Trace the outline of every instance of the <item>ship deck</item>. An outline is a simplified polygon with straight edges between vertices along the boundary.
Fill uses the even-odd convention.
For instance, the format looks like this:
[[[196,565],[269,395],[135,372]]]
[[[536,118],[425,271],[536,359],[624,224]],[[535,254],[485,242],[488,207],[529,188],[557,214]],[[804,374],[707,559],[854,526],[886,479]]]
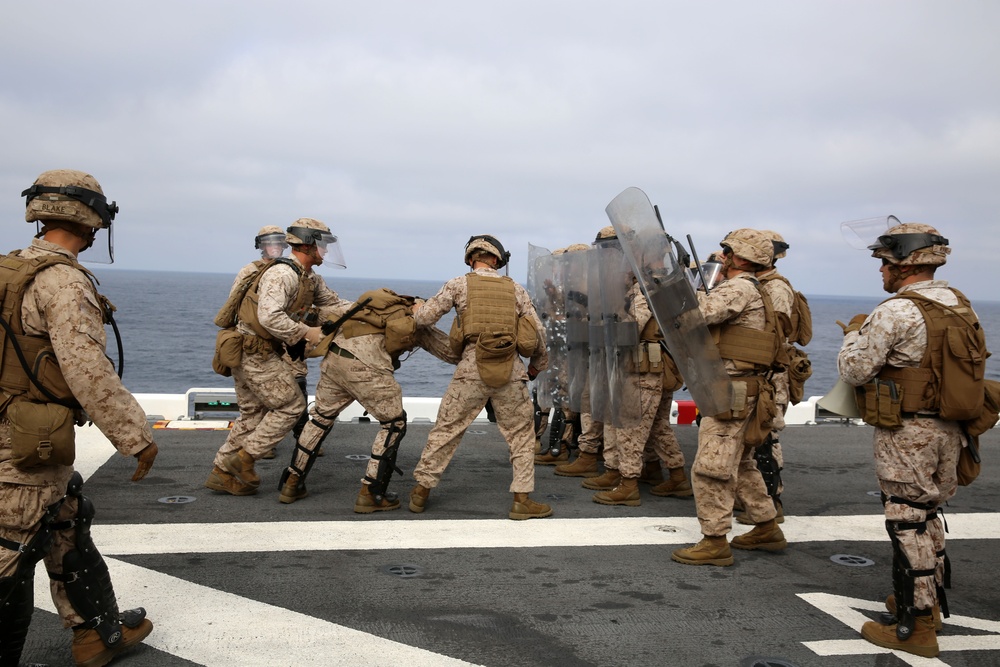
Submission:
[[[846,425],[789,426],[783,434],[787,550],[781,553],[735,552],[736,564],[727,568],[686,566],[670,561],[670,550],[700,539],[693,500],[653,497],[645,486],[640,508],[597,505],[577,478],[554,477],[551,467],[536,467],[536,498],[554,506],[552,519],[508,521],[510,469],[506,447],[494,423],[474,422],[423,515],[409,513],[404,499],[413,483],[409,475],[392,483],[404,500],[400,510],[363,516],[352,511],[366,455],[379,425],[355,421],[336,425],[308,480],[309,497],[288,506],[278,502],[277,481],[292,452],[290,435],[280,445],[277,458],[257,463],[263,482],[258,496],[235,497],[210,491],[203,486],[226,430],[157,429],[160,456],[146,481],[130,483],[134,460],[119,457],[96,430],[80,429],[78,467],[88,479],[84,492],[98,507],[93,536],[109,564],[121,607],[145,606],[156,627],[148,639],[113,663],[146,667],[290,665],[482,665],[502,667],[613,665],[807,665],[811,666],[1000,665],[1000,580],[994,573],[1000,528],[1000,467],[994,466],[1000,431],[981,439],[985,462],[981,478],[959,492],[946,508],[953,586],[948,595],[952,613],[939,637],[942,653],[935,661],[883,650],[860,639],[860,624],[877,615],[890,588],[890,552],[873,470],[870,428]],[[69,640],[51,606],[43,569],[36,576],[36,610],[23,662],[71,665]],[[399,467],[411,472],[431,425],[411,422],[401,448]],[[675,428],[690,466],[696,447],[697,427]]]

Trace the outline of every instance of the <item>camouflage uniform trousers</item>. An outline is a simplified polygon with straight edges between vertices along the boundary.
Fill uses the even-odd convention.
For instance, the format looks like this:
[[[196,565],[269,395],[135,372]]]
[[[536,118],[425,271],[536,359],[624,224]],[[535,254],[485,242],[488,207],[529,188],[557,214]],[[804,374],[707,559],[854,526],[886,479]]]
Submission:
[[[37,532],[47,508],[62,499],[66,491],[66,484],[24,485],[20,484],[0,483],[0,538],[26,545]],[[47,570],[59,575],[63,573],[63,556],[76,548],[76,528],[70,527],[52,532],[52,546],[42,560]],[[67,598],[64,583],[60,581],[50,580],[50,593],[64,627],[68,628],[86,621],[74,609]],[[14,576],[20,555],[17,552],[0,547],[0,578]],[[76,517],[78,500],[67,495],[54,521],[63,522]]]
[[[962,435],[958,423],[932,418],[905,418],[903,428],[896,430],[875,428],[874,445],[876,472],[882,493],[918,503],[929,504],[936,508],[952,497],[957,489],[957,465],[962,446]],[[938,603],[936,585],[943,585],[945,538],[941,516],[928,522],[926,532],[915,529],[896,531],[901,548],[913,569],[935,569],[934,577],[916,577],[914,596],[915,608],[927,609]],[[885,506],[886,521],[919,523],[926,519],[928,511],[889,501]]]
[[[226,456],[242,448],[256,460],[275,447],[292,428],[306,407],[306,402],[296,382],[293,367],[279,355],[250,353],[245,351],[239,367],[232,369],[240,415],[233,425],[228,437],[215,456],[214,465],[221,467]]]
[[[454,378],[441,401],[436,419],[413,475],[417,482],[428,488],[435,488],[456,450],[466,430],[485,405],[487,399],[492,399],[499,430],[508,444],[510,460],[513,468],[513,478],[509,490],[513,493],[531,493],[534,489],[534,457],[533,408],[525,382],[513,381],[495,389],[477,379]]]
[[[631,374],[627,380],[638,385],[639,423],[633,426],[611,428],[616,446],[619,472],[624,478],[637,478],[641,475],[644,459],[644,452],[649,452],[651,458],[659,458],[659,453],[664,452],[664,461],[670,456],[668,452],[672,447],[674,451],[671,462],[676,463],[678,454],[683,467],[683,456],[669,423],[672,400],[672,394],[663,392],[662,372]]]
[[[756,524],[775,519],[776,511],[753,457],[754,447],[744,445],[743,435],[756,403],[756,398],[747,398],[748,415],[745,419],[721,420],[707,416],[703,417],[699,428],[697,453],[691,471],[691,475],[697,513],[703,536],[723,536],[731,531],[734,502],[737,496],[741,499],[749,518]]]
[[[353,402],[357,401],[370,415],[383,424],[373,443],[371,452],[373,457],[381,455],[385,450],[390,423],[403,415],[402,391],[391,370],[374,368],[356,359],[351,359],[335,354],[328,354],[321,364],[314,405],[310,408],[310,421],[305,425],[299,439],[299,446],[311,453],[315,450],[326,431],[325,427],[332,427],[338,415]],[[310,456],[297,447],[293,465],[300,470],[304,470]],[[366,476],[373,478],[377,475],[379,462],[372,457],[367,464]],[[404,421],[396,426],[406,426]]]

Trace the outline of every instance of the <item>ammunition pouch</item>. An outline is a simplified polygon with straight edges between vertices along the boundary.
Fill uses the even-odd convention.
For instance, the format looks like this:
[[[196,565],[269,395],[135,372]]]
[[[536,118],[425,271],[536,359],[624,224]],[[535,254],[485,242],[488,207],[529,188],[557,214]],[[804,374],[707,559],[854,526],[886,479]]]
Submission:
[[[45,466],[71,466],[75,459],[75,430],[76,418],[73,410],[57,403],[39,403],[23,400],[14,400],[6,407],[6,415],[11,423],[11,432],[12,464],[19,469],[24,470]]]
[[[753,376],[731,378],[732,389],[730,409],[725,412],[713,415],[713,418],[723,421],[738,420],[746,418],[749,413],[749,399],[759,395],[762,377]]]
[[[663,362],[665,355],[658,341],[652,341],[640,340],[631,350],[627,364],[627,369],[629,373],[642,373],[659,372],[663,370]]]
[[[859,411],[865,423],[876,427],[894,430],[902,428],[902,408],[905,393],[903,387],[898,387],[893,380],[883,380],[877,378],[856,388],[856,395]]]

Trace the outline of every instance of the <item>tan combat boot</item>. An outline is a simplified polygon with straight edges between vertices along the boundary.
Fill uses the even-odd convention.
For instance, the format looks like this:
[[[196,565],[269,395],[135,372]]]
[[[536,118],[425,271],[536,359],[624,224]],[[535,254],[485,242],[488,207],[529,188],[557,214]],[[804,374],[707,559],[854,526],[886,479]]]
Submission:
[[[288,477],[285,481],[280,492],[279,501],[285,504],[290,504],[309,495],[304,482],[297,473],[290,473]]]
[[[886,648],[902,651],[925,657],[935,657],[939,655],[939,647],[934,626],[934,622],[931,615],[917,616],[912,635],[904,641],[899,639],[896,633],[897,624],[883,625],[875,621],[869,621],[864,623],[861,630],[862,637],[873,644]]]
[[[245,484],[229,473],[218,466],[214,466],[205,484],[207,488],[237,496],[252,495],[257,493],[259,487],[251,485]]]
[[[644,462],[641,474],[637,481],[645,484],[656,485],[664,481],[661,462],[658,460]]]
[[[592,478],[598,476],[598,458],[596,453],[589,453],[581,450],[578,457],[571,463],[557,466],[555,470],[555,475],[563,476]]]
[[[260,482],[260,478],[254,469],[255,459],[242,449],[225,456],[223,462],[223,467],[231,474],[245,484],[255,486],[259,486]]]
[[[693,496],[693,491],[690,482],[685,475],[683,467],[675,468],[669,470],[669,478],[660,484],[653,487],[650,491],[653,495],[664,497],[689,497]]]
[[[411,490],[409,498],[409,511],[416,513],[422,513],[425,509],[426,502],[431,491],[431,489],[419,484]]]
[[[602,475],[586,479],[582,482],[581,487],[593,490],[609,490],[614,488],[621,482],[621,476],[618,470],[610,469],[606,469]]]
[[[683,564],[698,565],[731,566],[734,562],[730,547],[725,536],[709,536],[705,535],[700,542],[690,547],[681,548],[674,551],[671,556],[672,560]]]
[[[372,513],[378,511],[387,511],[396,509],[400,507],[400,501],[396,498],[394,493],[392,498],[385,496],[378,500],[371,494],[369,485],[363,483],[354,506],[354,513]]]
[[[515,520],[524,520],[534,518],[544,518],[552,515],[553,511],[549,505],[536,502],[530,499],[528,493],[514,493],[514,499],[512,507],[509,513],[509,518]]]
[[[641,501],[637,478],[625,478],[623,477],[618,485],[612,489],[599,492],[593,496],[592,500],[597,503],[608,505],[614,505],[637,506],[641,505]]]
[[[943,625],[941,616],[940,605],[935,604],[932,608],[932,613],[931,617],[933,621],[934,629],[937,633],[943,630]],[[894,594],[890,594],[885,601],[885,605],[887,610],[895,616],[897,612],[897,607]]]
[[[121,625],[121,638],[111,647],[106,646],[96,629],[73,629],[72,652],[74,662],[77,667],[101,667],[109,663],[115,656],[131,647],[140,643],[152,632],[153,624],[148,619],[144,619],[136,628],[131,628]]]
[[[534,462],[537,465],[547,465],[556,466],[560,464],[568,462],[569,454],[567,447],[560,447],[560,453],[556,456],[552,456],[550,450],[535,455]]]
[[[776,521],[772,520],[755,525],[753,529],[746,534],[735,537],[731,542],[731,547],[747,550],[780,551],[787,547],[787,542]]]

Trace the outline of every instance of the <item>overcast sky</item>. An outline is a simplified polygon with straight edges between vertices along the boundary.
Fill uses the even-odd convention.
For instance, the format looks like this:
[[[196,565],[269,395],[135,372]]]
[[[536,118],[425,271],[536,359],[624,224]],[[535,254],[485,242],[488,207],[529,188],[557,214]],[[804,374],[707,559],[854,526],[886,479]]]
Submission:
[[[879,263],[842,240],[840,222],[886,214],[935,225],[954,247],[948,265],[938,273],[974,298],[997,300],[993,279],[999,251],[1000,183],[1000,3],[984,0],[656,2],[515,1],[273,2],[149,1],[6,2],[0,23],[0,206],[2,251],[26,246],[35,227],[23,222],[24,200],[17,195],[44,169],[73,168],[93,173],[122,209],[115,223],[116,268],[234,273],[255,255],[252,239],[259,227],[307,216],[323,220],[339,235],[348,269],[326,273],[332,288],[340,276],[445,280],[464,271],[461,252],[470,234],[493,233],[512,251],[511,275],[524,283],[528,243],[552,249],[591,240],[608,221],[604,208],[625,187],[640,187],[661,210],[670,233],[691,236],[704,255],[730,230],[745,226],[778,230],[792,246],[779,268],[806,294],[880,295]]]

